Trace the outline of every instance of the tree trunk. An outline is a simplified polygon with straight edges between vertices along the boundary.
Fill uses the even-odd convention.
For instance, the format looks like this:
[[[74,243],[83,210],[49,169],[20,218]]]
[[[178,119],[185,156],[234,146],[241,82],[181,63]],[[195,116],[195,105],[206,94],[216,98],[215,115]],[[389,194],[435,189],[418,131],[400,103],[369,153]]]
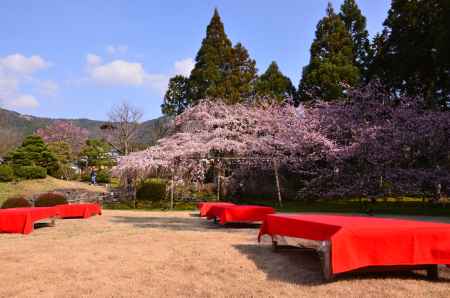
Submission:
[[[170,209],[173,210],[174,204],[174,177],[175,173],[172,174],[171,185],[171,196]]]
[[[282,199],[280,187],[279,178],[278,169],[278,165],[276,160],[273,160],[274,173],[275,173],[276,186],[277,190],[278,200],[280,207],[282,207]]]

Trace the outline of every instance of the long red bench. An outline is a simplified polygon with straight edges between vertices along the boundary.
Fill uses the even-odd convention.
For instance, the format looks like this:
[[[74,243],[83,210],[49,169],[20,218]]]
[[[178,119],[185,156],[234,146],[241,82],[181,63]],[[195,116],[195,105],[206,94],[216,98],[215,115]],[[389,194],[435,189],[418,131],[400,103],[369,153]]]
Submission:
[[[34,225],[36,223],[45,220],[50,220],[53,225],[55,218],[87,218],[94,215],[101,215],[102,212],[99,204],[66,204],[52,207],[17,208],[5,209],[0,209],[0,233],[17,233],[28,234],[33,231]]]
[[[0,209],[0,233],[17,233],[28,234],[32,232],[36,222],[48,219],[53,220],[58,216],[58,212],[56,208],[52,207],[40,207],[36,208],[22,208]]]
[[[56,206],[58,215],[61,218],[86,218],[90,217],[94,215],[101,215],[102,213],[101,208],[99,204],[68,204],[64,205],[60,205]]]
[[[228,202],[201,202],[197,204],[197,208],[199,209],[201,218],[202,217],[206,217],[206,215],[213,206],[235,206],[235,204]]]
[[[450,264],[450,224],[418,221],[355,216],[344,216],[315,214],[311,215],[287,214],[268,215],[261,226],[258,239],[267,234],[272,237],[274,246],[282,237],[314,240],[319,242],[319,250],[323,259],[324,273],[326,279],[330,279],[336,274],[363,268],[370,269],[370,267],[401,266],[422,266],[422,269],[428,269],[428,275],[437,277],[438,264]]]
[[[206,214],[207,219],[213,219],[218,220],[219,223],[223,224],[235,222],[237,223],[244,222],[262,222],[268,214],[272,214],[276,211],[271,207],[251,205],[235,205],[233,206],[212,206]]]

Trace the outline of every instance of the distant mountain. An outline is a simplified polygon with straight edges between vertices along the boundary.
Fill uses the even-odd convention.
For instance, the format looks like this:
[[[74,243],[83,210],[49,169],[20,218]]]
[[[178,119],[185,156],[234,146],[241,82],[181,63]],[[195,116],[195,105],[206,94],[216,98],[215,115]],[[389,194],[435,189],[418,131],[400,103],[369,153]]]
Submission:
[[[96,138],[100,137],[100,127],[105,121],[101,121],[86,119],[57,119],[38,117],[26,115],[0,108],[0,140],[6,136],[1,134],[6,131],[7,133],[22,136],[33,134],[38,128],[44,128],[53,122],[60,120],[69,121],[80,127],[87,129],[89,132],[89,138]],[[166,134],[170,129],[172,121],[167,117],[161,117],[143,122],[138,133],[138,142],[147,145],[153,145],[157,140],[166,135]]]

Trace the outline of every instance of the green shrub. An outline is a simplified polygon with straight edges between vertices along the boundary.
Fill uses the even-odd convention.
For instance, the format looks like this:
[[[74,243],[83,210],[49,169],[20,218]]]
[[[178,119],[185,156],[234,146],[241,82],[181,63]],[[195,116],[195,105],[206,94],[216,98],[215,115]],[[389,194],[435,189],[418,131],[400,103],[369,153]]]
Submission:
[[[23,197],[12,197],[10,198],[9,198],[3,203],[1,208],[3,209],[16,208],[22,208],[31,207],[31,206],[30,202]]]
[[[51,174],[54,177],[59,179],[72,180],[77,180],[80,178],[75,169],[66,164],[60,164],[58,170]]]
[[[96,182],[99,183],[111,183],[111,175],[109,171],[107,170],[99,170],[101,171],[97,171]],[[81,176],[81,180],[86,182],[90,182],[91,181],[90,172],[86,173]]]
[[[136,195],[138,200],[147,201],[158,201],[163,200],[165,199],[166,191],[166,181],[161,179],[147,179],[138,186]]]
[[[14,178],[14,172],[12,168],[8,165],[4,164],[6,165],[0,165],[0,182],[8,182],[13,180]]]
[[[35,207],[52,207],[52,206],[68,204],[68,202],[64,195],[59,193],[49,192],[50,193],[45,193],[38,196],[35,200]]]
[[[109,171],[105,170],[101,170],[97,172],[97,175],[96,179],[97,183],[110,183],[111,181],[111,175]]]
[[[28,179],[36,179],[45,178],[47,174],[47,169],[39,166],[18,166],[20,167],[16,167],[14,171],[16,176],[21,178]]]

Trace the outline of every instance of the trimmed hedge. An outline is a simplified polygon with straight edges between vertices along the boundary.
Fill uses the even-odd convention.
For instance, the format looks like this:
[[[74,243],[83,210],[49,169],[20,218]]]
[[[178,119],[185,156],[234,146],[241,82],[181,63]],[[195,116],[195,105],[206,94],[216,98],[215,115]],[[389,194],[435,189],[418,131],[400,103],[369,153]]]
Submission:
[[[16,176],[21,178],[28,179],[35,179],[46,178],[47,174],[47,169],[39,166],[18,166],[20,167],[16,167],[14,171]]]
[[[36,198],[34,203],[35,207],[52,207],[57,205],[61,205],[68,204],[67,200],[63,194],[50,192],[49,193],[45,193],[40,195]]]
[[[21,208],[32,207],[32,206],[28,200],[27,200],[23,197],[10,197],[12,198],[8,198],[2,205],[1,208],[4,209],[17,208]]]
[[[13,180],[14,178],[14,172],[12,168],[8,165],[4,164],[5,165],[0,165],[0,182],[9,182]]]
[[[138,200],[147,201],[160,201],[165,199],[166,191],[166,182],[165,180],[157,179],[147,179],[139,185],[137,189],[136,196]]]

